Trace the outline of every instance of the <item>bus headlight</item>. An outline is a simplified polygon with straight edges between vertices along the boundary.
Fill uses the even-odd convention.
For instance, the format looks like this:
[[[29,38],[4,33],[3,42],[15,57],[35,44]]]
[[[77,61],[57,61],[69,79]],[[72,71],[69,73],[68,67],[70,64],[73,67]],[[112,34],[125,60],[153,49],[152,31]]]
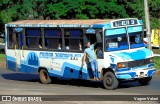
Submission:
[[[150,57],[150,62],[153,63],[154,61],[154,57],[152,57],[151,59]]]
[[[120,62],[122,63],[118,63],[117,66],[118,69],[123,68],[127,68],[128,67],[128,63],[124,62]]]

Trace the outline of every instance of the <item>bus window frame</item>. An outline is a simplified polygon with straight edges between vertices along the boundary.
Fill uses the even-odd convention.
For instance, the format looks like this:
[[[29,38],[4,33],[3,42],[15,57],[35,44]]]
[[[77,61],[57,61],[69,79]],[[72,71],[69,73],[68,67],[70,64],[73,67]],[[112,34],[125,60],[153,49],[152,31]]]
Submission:
[[[84,42],[84,34],[85,36],[84,32],[84,28],[74,28],[76,27],[71,28],[64,28],[60,27],[62,28],[56,27],[38,27],[40,28],[34,27],[23,27],[24,29],[23,28],[24,41],[25,39],[24,44],[24,50],[28,50],[41,51],[51,51],[66,52],[70,52],[83,53],[84,50],[83,49],[85,45]],[[71,50],[66,50],[65,47],[65,43],[64,38],[65,40],[64,34],[64,30],[66,29],[70,29],[74,30],[72,29],[77,30],[78,29],[82,30],[82,38],[81,38],[83,42],[82,46],[83,44],[82,51],[77,50],[73,50],[69,49]],[[53,49],[49,48],[51,49],[45,47],[45,41],[44,30],[47,29],[60,29],[61,31],[61,37],[62,35],[61,40],[62,38],[61,50],[58,50],[58,47],[57,49]],[[28,48],[26,44],[26,29],[40,29],[41,31],[42,37],[41,35],[42,41],[42,48],[37,48],[39,47],[35,48]],[[56,38],[58,37],[54,37],[52,38]],[[79,39],[78,37],[77,39]]]
[[[104,40],[104,52],[109,52],[122,51],[122,50],[108,51],[106,49],[106,36],[105,32],[108,30],[121,28],[125,28],[126,30],[126,34],[125,32],[126,36],[128,47],[127,49],[123,49],[123,50],[127,50],[130,49],[129,38],[128,33],[127,26],[121,26],[121,27],[107,28],[103,28]],[[118,33],[117,35],[119,35]]]
[[[85,38],[84,40],[85,36],[83,35],[85,35],[84,31],[85,33],[85,29],[83,28],[76,28],[72,27],[74,28],[62,28],[63,32],[63,52],[74,52],[83,53],[84,49],[83,49],[85,46],[84,42]],[[66,47],[65,43],[65,39],[82,39],[83,43],[82,44],[82,50],[81,51],[77,49],[78,50],[73,50],[71,49],[67,50]],[[65,37],[65,30],[81,30],[82,32],[82,37]]]
[[[104,44],[104,51],[107,52],[116,52],[114,51],[108,51],[105,49],[106,45],[106,40],[105,31],[111,29],[121,28],[125,28],[126,30],[126,34],[127,38],[128,48],[123,50],[134,49],[136,48],[131,48],[130,39],[129,33],[128,32],[128,28],[131,27],[142,26],[142,39],[144,36],[144,29],[143,31],[144,26],[142,25],[128,25],[126,26],[117,27],[109,28],[103,28],[104,40],[105,41]],[[122,51],[120,50],[115,50],[118,51]],[[144,42],[143,41],[143,43],[144,43]],[[139,46],[139,48],[140,48],[140,47]]]
[[[140,32],[142,33],[142,43],[145,44],[143,40],[144,36],[144,28],[143,30],[144,26],[142,25],[134,25],[130,26],[125,27],[127,28],[127,32],[128,32],[128,28],[131,27],[142,26],[142,31],[137,31]],[[130,38],[130,33],[128,33],[129,43],[130,48],[128,49],[134,49],[136,48],[131,48]],[[138,32],[132,32],[131,34],[136,33]],[[147,44],[146,46],[144,45],[143,47],[147,47]],[[140,47],[135,47],[138,48],[142,48]]]
[[[14,44],[13,33],[13,27],[7,27],[7,48],[10,49],[14,49]],[[12,45],[13,47],[10,47],[10,29],[12,29],[12,38],[11,36],[12,40]]]
[[[6,38],[7,42],[7,49],[16,49],[14,48],[19,49],[21,49],[20,44],[20,33],[22,32],[17,32],[13,29],[17,27],[7,27],[7,40]],[[8,30],[12,29],[12,35],[11,33],[12,39],[12,46],[14,47],[10,47],[10,38],[9,40],[10,36],[10,31]],[[18,38],[18,43],[17,44],[17,40]],[[17,36],[18,34],[18,37]]]
[[[63,36],[62,29],[60,28],[44,27],[43,26],[42,31],[43,35],[42,33],[42,38],[43,48],[41,49],[49,50],[62,51],[62,46],[63,48],[62,44],[63,40]],[[61,50],[58,50],[58,40],[57,40],[56,44],[57,42],[57,48],[52,49],[54,48],[47,48],[46,43],[46,39],[57,39],[61,39]],[[61,37],[57,36],[45,36],[45,30],[60,30],[61,34]]]
[[[36,50],[40,49],[41,51],[41,48],[39,48],[39,45],[38,47],[39,43],[38,43],[37,47],[31,48],[28,47],[26,43],[27,43],[26,39],[29,38],[42,38],[42,33],[41,28],[33,27],[24,27],[24,33],[26,34],[23,34],[25,39],[25,45],[24,43],[25,47],[24,50]],[[28,33],[26,33],[27,31],[25,30],[29,29],[34,30],[35,29],[40,30],[40,32],[41,36],[29,36],[25,35]],[[39,40],[38,39],[38,41],[39,41]],[[43,45],[43,42],[42,43]],[[43,46],[42,45],[42,47],[43,47]]]

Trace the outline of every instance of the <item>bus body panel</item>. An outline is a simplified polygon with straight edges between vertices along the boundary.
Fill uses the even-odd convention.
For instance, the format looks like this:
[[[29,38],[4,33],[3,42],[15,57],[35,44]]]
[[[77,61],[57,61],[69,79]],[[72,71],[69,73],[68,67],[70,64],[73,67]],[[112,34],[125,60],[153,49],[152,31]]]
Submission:
[[[19,59],[16,57],[16,52],[18,50],[7,50],[7,65],[10,70],[17,72],[22,72],[27,73],[38,74],[38,70],[41,66],[41,68],[46,68],[48,71],[50,76],[57,77],[72,78],[79,79],[87,79],[89,78],[88,75],[92,74],[91,71],[90,66],[87,71],[88,62],[82,66],[82,61],[83,53],[73,53],[65,52],[67,53],[62,52],[36,51],[30,51],[26,50],[24,51],[24,55],[21,56],[20,62],[16,63],[18,62],[15,60]],[[82,75],[80,75],[80,70],[82,73]],[[22,50],[19,52],[22,53]],[[11,54],[11,53],[15,53],[15,54]],[[18,70],[15,69],[19,68],[18,69]],[[103,67],[102,65],[101,67]],[[89,73],[91,74],[88,74]]]
[[[118,79],[132,79],[144,77],[151,77],[156,71],[155,67],[154,69],[154,64],[152,63],[146,62],[149,60],[146,60],[153,57],[153,52],[148,49],[144,47],[142,48],[134,49],[118,51],[116,52],[109,52],[105,54],[105,57],[110,56],[109,60],[107,61],[111,63],[110,64],[109,66],[114,70],[115,74]],[[117,63],[121,63],[119,62],[127,62],[133,65],[132,66],[132,67],[129,66],[125,68],[118,69],[117,67]],[[106,68],[108,67],[107,65]]]
[[[7,35],[7,28],[16,28],[18,32],[16,33],[22,32],[23,29],[33,28],[37,28],[43,30],[43,37],[44,38],[44,28],[49,28],[46,33],[50,32],[49,30],[53,28],[61,30],[63,37],[61,37],[63,42],[63,48],[65,43],[64,41],[65,39],[64,32],[64,29],[75,29],[79,28],[88,31],[84,34],[87,38],[87,34],[95,35],[95,28],[97,28],[96,32],[97,31],[101,31],[103,36],[103,41],[102,45],[103,51],[103,57],[97,59],[98,65],[98,78],[103,78],[104,73],[101,73],[105,70],[111,69],[114,73],[117,79],[134,79],[139,78],[148,77],[152,76],[155,72],[154,63],[152,62],[147,63],[153,56],[153,52],[145,48],[144,44],[133,45],[131,50],[131,45],[129,45],[128,48],[122,47],[122,50],[113,50],[107,53],[106,44],[106,39],[108,33],[112,37],[115,35],[121,35],[125,34],[129,38],[129,34],[133,35],[132,33],[138,32],[142,32],[142,23],[138,23],[138,19],[125,19],[121,19],[108,22],[104,20],[97,22],[88,20],[90,24],[86,25],[83,21],[79,21],[83,24],[77,25],[75,21],[71,21],[74,25],[70,24],[64,25],[58,22],[61,22],[56,20],[56,26],[53,20],[49,26],[43,21],[40,22],[45,24],[39,24],[38,22],[34,22],[38,24],[20,24],[17,21],[17,25],[13,23],[6,24],[6,33]],[[6,35],[6,61],[8,69],[16,72],[20,72],[38,74],[39,69],[47,69],[49,76],[58,77],[78,79],[86,79],[84,80],[92,79],[94,76],[88,61],[83,65],[82,64],[83,52],[77,51],[78,52],[63,50],[59,51],[54,49],[48,49],[43,48],[42,50],[38,48],[35,49],[22,47],[18,48],[15,45],[13,49],[8,48],[9,44],[7,42],[8,40]],[[126,63],[131,65],[123,68],[117,68],[117,63]],[[72,31],[73,39],[77,38],[74,32]],[[97,23],[102,21],[102,24],[91,24],[93,23]],[[85,41],[84,36],[80,37]],[[130,41],[128,38],[127,44],[130,44],[129,41]],[[20,40],[25,37],[20,36]],[[141,60],[143,64],[138,64]],[[61,32],[56,31],[58,35]],[[44,39],[43,39],[43,45],[45,44]],[[38,37],[36,33],[36,35],[32,37]],[[30,36],[26,37],[26,41]],[[29,19],[28,23],[32,22]],[[16,26],[19,25],[20,29]],[[67,23],[71,23],[68,20]],[[136,25],[133,25],[135,21]],[[24,31],[23,31],[24,35],[26,35]],[[50,23],[48,20],[47,24]],[[131,64],[133,61],[134,65]],[[110,30],[111,31],[107,31],[107,29]],[[39,37],[42,37],[40,34]],[[126,45],[125,43],[122,45]],[[91,28],[94,27],[94,29]],[[65,34],[68,35],[68,33]],[[92,39],[94,38],[89,38]]]

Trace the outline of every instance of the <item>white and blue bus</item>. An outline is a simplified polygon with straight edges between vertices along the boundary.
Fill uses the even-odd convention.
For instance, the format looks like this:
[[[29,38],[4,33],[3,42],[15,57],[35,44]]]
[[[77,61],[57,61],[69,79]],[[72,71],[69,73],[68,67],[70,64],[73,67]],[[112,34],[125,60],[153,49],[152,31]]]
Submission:
[[[26,20],[14,22],[9,23],[5,25],[5,36],[6,44],[5,48],[6,54],[6,64],[8,69],[17,72],[39,74],[40,80],[41,82],[46,84],[51,82],[52,77],[61,78],[74,79],[93,80],[93,73],[91,69],[88,61],[82,66],[82,59],[84,54],[85,44],[86,40],[90,40],[91,44],[97,42],[95,47],[95,51],[97,56],[98,68],[98,75],[99,81],[102,81],[105,88],[108,89],[113,89],[117,88],[120,82],[125,80],[130,81],[134,80],[138,81],[142,85],[146,85],[150,84],[152,77],[156,71],[154,67],[153,52],[145,47],[147,46],[143,42],[143,28],[142,21],[135,18],[125,18],[127,19],[104,20],[99,19],[87,20]]]

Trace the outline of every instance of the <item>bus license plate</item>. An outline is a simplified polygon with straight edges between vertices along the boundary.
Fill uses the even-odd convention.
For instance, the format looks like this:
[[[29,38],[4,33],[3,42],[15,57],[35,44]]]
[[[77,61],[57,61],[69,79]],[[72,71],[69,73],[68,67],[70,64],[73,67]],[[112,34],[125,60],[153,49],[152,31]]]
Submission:
[[[139,78],[140,77],[144,77],[144,72],[140,72]]]

